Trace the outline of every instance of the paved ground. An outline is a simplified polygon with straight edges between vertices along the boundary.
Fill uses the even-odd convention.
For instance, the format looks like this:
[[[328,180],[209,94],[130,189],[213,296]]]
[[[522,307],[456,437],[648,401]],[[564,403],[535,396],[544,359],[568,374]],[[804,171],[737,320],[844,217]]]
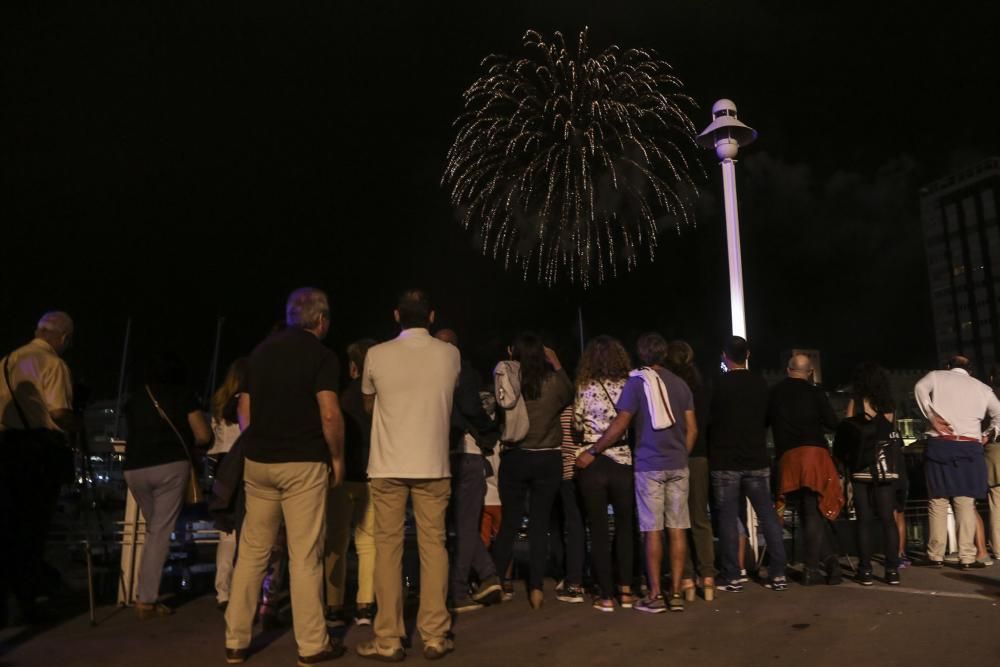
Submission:
[[[581,605],[558,604],[549,590],[545,608],[531,612],[522,593],[513,602],[460,617],[455,623],[456,651],[445,660],[451,664],[492,666],[561,665],[652,665],[680,659],[684,665],[800,665],[810,667],[868,665],[1000,665],[1000,564],[975,573],[915,568],[903,571],[905,585],[893,589],[881,583],[866,589],[849,582],[837,587],[804,588],[796,584],[786,593],[775,593],[751,584],[743,594],[720,594],[715,602],[696,601],[682,614],[647,615],[622,609],[608,615]],[[131,610],[99,609],[99,626],[91,628],[85,614],[29,638],[15,637],[0,649],[0,665],[54,665],[58,667],[176,667],[184,665],[223,665],[223,619],[208,596],[184,604],[173,617],[138,623]],[[258,638],[258,648],[248,665],[259,667],[295,665],[295,645],[290,631]],[[351,628],[344,639],[349,648],[370,636],[370,629]],[[422,662],[419,640],[415,636],[408,660]],[[337,665],[370,664],[350,652]]]

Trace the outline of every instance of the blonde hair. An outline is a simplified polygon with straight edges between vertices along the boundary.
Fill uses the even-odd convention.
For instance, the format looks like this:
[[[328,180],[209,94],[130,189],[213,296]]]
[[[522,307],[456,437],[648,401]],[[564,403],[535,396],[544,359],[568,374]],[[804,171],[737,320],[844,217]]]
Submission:
[[[211,407],[213,418],[220,422],[226,421],[223,414],[229,400],[238,393],[245,379],[248,361],[245,356],[234,361],[229,367],[223,382],[213,394]]]

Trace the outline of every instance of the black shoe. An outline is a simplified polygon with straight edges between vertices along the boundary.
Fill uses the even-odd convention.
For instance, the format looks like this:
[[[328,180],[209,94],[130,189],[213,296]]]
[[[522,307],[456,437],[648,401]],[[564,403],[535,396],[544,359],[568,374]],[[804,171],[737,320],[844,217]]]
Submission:
[[[375,614],[375,608],[374,604],[368,604],[364,605],[359,605],[355,614],[355,623],[359,626],[371,626],[373,622]]]
[[[480,610],[484,608],[483,605],[471,598],[466,597],[462,599],[452,601],[451,608],[454,613],[459,614]]]
[[[859,570],[855,576],[855,581],[859,584],[863,586],[870,586],[874,584],[873,574],[871,570]]]
[[[248,659],[249,651],[247,648],[235,649],[226,648],[226,660],[227,664],[242,664]]]
[[[346,626],[349,622],[349,618],[342,608],[328,608],[325,618],[327,627],[332,629]]]
[[[838,556],[830,556],[824,560],[824,563],[827,574],[826,584],[831,585],[838,585],[842,583],[842,572]]]
[[[471,596],[472,600],[483,605],[489,605],[496,604],[502,601],[503,589],[499,577],[495,576],[488,577],[480,583],[478,590]]]
[[[984,562],[980,561],[976,561],[969,563],[960,563],[960,570],[983,569],[988,567]]]
[[[297,667],[308,667],[311,665],[329,661],[339,658],[344,655],[345,649],[340,643],[334,643],[330,648],[318,654],[310,656],[298,656]]]
[[[885,580],[887,584],[892,585],[900,585],[900,576],[898,570],[891,569],[887,569],[885,573]]]

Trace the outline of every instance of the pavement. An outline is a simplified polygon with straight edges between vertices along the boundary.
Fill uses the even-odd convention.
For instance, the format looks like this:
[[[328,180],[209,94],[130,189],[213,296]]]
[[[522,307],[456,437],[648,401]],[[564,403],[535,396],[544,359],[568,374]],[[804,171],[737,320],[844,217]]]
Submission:
[[[521,590],[511,602],[458,616],[454,622],[455,652],[445,658],[445,664],[514,667],[542,664],[552,667],[661,665],[679,659],[685,666],[800,665],[808,667],[874,665],[1000,665],[1000,563],[986,569],[965,573],[949,566],[942,570],[915,567],[902,571],[903,586],[891,587],[879,581],[867,588],[847,580],[840,586],[803,587],[794,582],[786,592],[776,593],[751,582],[743,593],[717,593],[715,602],[695,601],[684,612],[650,615],[627,609],[603,614],[586,605],[556,602],[550,581],[543,609],[531,611]],[[0,665],[75,667],[176,667],[190,665],[224,665],[223,636],[225,621],[208,594],[184,603],[174,616],[139,622],[131,609],[99,608],[94,628],[85,614],[28,636],[7,630],[0,645]],[[249,667],[287,667],[295,664],[296,648],[290,628],[256,637]],[[347,665],[371,664],[353,653],[354,645],[373,636],[370,628],[351,627],[343,637],[349,653],[332,664]],[[423,663],[419,635],[414,631],[407,662]]]

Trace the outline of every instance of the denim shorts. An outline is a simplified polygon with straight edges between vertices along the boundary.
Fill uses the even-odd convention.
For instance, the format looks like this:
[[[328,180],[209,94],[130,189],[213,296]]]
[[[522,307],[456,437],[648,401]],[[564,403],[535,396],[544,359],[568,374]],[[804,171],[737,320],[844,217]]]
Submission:
[[[682,529],[690,528],[690,516],[688,503],[689,491],[689,468],[675,470],[635,472],[635,480],[636,502],[640,532],[660,531],[665,528]]]

